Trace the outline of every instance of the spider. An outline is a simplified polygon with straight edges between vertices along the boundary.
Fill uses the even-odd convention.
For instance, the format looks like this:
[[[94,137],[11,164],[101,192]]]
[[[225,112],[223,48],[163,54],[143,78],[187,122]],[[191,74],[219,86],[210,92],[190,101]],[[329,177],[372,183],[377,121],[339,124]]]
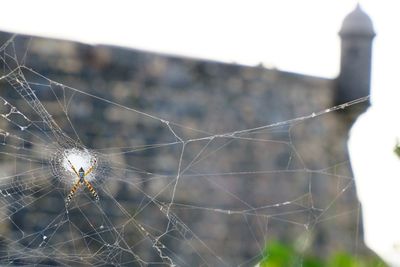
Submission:
[[[92,172],[96,163],[96,160],[94,163],[85,173],[84,169],[82,167],[77,171],[71,162],[67,158],[67,160],[75,174],[77,175],[79,179],[73,184],[72,188],[69,193],[65,200],[66,207],[68,207],[74,195],[80,186],[84,184],[88,189],[97,202],[98,200],[99,202],[99,197],[96,191],[89,181],[86,180],[85,177]]]

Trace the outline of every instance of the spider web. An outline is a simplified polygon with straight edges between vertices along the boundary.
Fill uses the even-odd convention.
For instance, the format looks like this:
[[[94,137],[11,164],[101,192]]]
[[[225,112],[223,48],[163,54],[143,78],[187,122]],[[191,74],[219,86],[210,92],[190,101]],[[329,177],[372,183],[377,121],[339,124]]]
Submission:
[[[207,90],[207,84],[187,94],[179,86],[161,89],[142,77],[145,89],[139,90],[139,85],[119,76],[120,72],[137,70],[118,70],[109,76],[113,88],[106,88],[97,74],[87,74],[90,81],[77,75],[71,77],[50,69],[33,68],[31,62],[43,60],[30,55],[40,41],[12,35],[0,48],[2,65],[0,103],[0,204],[0,263],[10,265],[61,266],[253,266],[261,260],[265,245],[274,240],[283,240],[295,245],[301,253],[295,263],[302,265],[302,254],[312,249],[323,255],[337,249],[358,253],[363,250],[359,240],[359,206],[354,194],[354,181],[350,174],[345,148],[346,128],[337,123],[338,113],[368,99],[363,99],[333,107],[310,104],[308,109],[300,108],[287,113],[290,107],[279,103],[264,109],[271,111],[253,115],[255,119],[250,121],[244,108],[220,102],[226,96],[223,91],[214,92],[208,99],[211,109],[201,100],[198,91]],[[85,151],[97,159],[96,168],[91,183],[100,197],[96,202],[86,187],[80,188],[74,196],[70,206],[66,208],[65,199],[77,177],[61,163],[70,150]],[[187,106],[195,107],[191,114],[187,112]]]

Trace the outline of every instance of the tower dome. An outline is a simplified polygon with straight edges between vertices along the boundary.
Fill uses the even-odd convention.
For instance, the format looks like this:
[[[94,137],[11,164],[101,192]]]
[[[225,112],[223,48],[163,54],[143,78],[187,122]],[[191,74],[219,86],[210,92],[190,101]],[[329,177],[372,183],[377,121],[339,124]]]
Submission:
[[[350,13],[346,16],[342,24],[342,26],[340,32],[339,31],[340,36],[352,35],[367,36],[371,37],[375,36],[375,32],[373,26],[372,20],[370,18],[361,8],[359,4],[357,4],[356,8]]]

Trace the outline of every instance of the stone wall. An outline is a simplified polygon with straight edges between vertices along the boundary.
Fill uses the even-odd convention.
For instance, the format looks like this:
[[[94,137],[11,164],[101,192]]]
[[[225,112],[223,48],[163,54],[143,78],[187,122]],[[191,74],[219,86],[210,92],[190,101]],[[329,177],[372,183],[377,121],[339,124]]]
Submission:
[[[254,263],[266,242],[277,239],[293,243],[301,241],[304,247],[322,254],[337,250],[353,250],[358,245],[358,203],[355,198],[345,145],[349,126],[344,113],[330,112],[317,117],[311,115],[333,106],[335,89],[333,80],[307,76],[260,67],[252,67],[164,55],[109,46],[91,46],[65,41],[36,38],[16,37],[17,56],[27,54],[25,66],[60,84],[50,82],[26,70],[25,75],[43,86],[33,86],[38,97],[62,129],[75,139],[75,134],[67,118],[71,120],[73,126],[83,144],[104,154],[112,169],[109,175],[99,184],[103,205],[113,211],[113,199],[132,212],[137,209],[146,198],[155,197],[162,203],[170,203],[173,187],[168,185],[176,179],[182,144],[132,151],[111,148],[144,146],[178,142],[165,122],[169,120],[171,129],[184,141],[220,134],[236,132],[234,138],[223,136],[205,140],[186,143],[181,167],[190,166],[179,180],[172,210],[192,232],[186,242],[178,242],[172,238],[162,240],[184,259],[188,266],[196,266],[205,260],[211,266],[222,265],[215,255],[221,256],[229,266],[245,262]],[[30,229],[29,221],[36,221],[40,213],[46,226],[46,212],[58,215],[63,206],[63,185],[54,183],[59,189],[49,188],[51,194],[41,198],[28,208],[29,212],[18,212],[13,215],[23,229]],[[135,218],[140,222],[162,232],[167,224],[165,216],[153,202]],[[4,94],[19,107],[27,106],[9,88]],[[109,218],[117,225],[127,220],[118,208]],[[57,103],[54,93],[67,96],[68,106]],[[240,134],[235,131],[269,125],[269,127]],[[119,106],[85,95],[87,93],[124,105]],[[139,235],[133,226],[126,226],[126,234]],[[79,220],[79,213],[71,213],[71,220]],[[155,256],[144,249],[137,254],[150,253],[150,258]],[[193,238],[193,234],[200,238],[207,246]],[[145,114],[157,116],[165,121],[152,118]],[[145,171],[129,171],[127,167]],[[202,261],[194,252],[203,256]]]

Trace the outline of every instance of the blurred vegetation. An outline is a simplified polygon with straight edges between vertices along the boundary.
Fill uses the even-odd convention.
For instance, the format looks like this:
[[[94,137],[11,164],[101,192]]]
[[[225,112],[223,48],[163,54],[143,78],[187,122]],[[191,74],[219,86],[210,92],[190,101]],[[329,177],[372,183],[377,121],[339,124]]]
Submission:
[[[324,259],[314,255],[308,254],[300,254],[296,249],[291,246],[276,242],[272,242],[263,250],[263,258],[258,266],[263,267],[287,267],[291,266],[314,267],[389,267],[380,259],[374,255],[352,255],[347,252],[341,252]]]

